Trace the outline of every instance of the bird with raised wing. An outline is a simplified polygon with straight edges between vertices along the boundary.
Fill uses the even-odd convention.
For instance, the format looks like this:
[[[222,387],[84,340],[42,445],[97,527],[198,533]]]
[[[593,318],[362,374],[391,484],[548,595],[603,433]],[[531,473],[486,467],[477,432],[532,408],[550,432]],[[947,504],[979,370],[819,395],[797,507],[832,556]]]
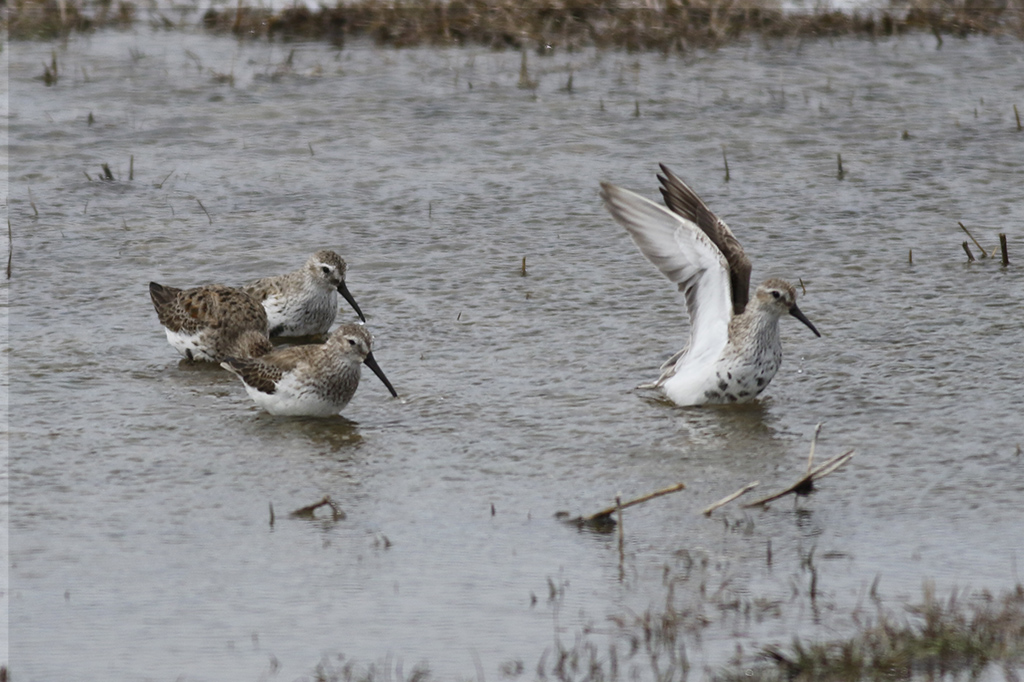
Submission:
[[[781,367],[782,351],[777,322],[784,313],[796,317],[820,338],[820,333],[797,306],[795,288],[782,279],[768,279],[756,288],[752,299],[749,294],[751,265],[734,234],[681,179],[661,164],[660,189],[668,209],[631,191],[603,182],[601,196],[609,213],[625,228],[641,253],[684,293],[690,321],[690,343],[662,366],[663,374],[650,387],[661,389],[671,401],[683,406],[748,402],[759,396]]]

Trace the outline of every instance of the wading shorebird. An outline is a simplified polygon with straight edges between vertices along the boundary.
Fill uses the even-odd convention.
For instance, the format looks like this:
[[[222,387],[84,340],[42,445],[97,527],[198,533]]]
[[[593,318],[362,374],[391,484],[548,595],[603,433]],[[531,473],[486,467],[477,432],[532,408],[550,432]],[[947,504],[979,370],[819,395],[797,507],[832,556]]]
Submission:
[[[288,416],[333,416],[339,414],[355,394],[360,378],[362,364],[366,364],[380,379],[395,398],[397,393],[377,363],[371,351],[372,336],[362,325],[351,323],[339,326],[323,344],[295,346],[276,350],[257,358],[227,358],[220,364],[241,379],[249,396],[263,409],[273,415]]]
[[[365,318],[345,282],[347,263],[336,253],[329,250],[320,250],[313,254],[300,269],[284,275],[262,278],[240,288],[263,304],[267,314],[270,337],[295,337],[326,334],[334,322],[338,311],[338,293],[342,295],[365,323]]]
[[[192,360],[218,362],[229,356],[252,357],[269,352],[273,347],[268,336],[268,325],[266,311],[257,301],[241,290],[219,285],[204,286],[183,290],[150,282],[149,288],[152,301],[160,322],[165,328],[168,342],[186,358]]]
[[[766,388],[778,370],[783,356],[777,321],[785,312],[797,318],[820,337],[820,333],[797,307],[795,287],[780,279],[768,279],[759,286],[749,301],[750,263],[729,227],[710,210],[698,195],[664,165],[659,165],[664,175],[658,175],[667,209],[635,193],[603,182],[601,196],[612,217],[625,228],[643,255],[684,293],[690,321],[690,343],[664,363],[659,380],[644,387],[660,388],[668,398],[680,406],[750,402]]]

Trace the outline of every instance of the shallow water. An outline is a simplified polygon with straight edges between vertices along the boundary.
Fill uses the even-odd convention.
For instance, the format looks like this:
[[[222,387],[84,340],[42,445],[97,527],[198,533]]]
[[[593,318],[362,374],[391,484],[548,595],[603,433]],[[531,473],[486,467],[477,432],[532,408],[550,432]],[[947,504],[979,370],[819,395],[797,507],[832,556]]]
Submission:
[[[707,589],[709,625],[687,643],[692,679],[764,644],[788,645],[793,636],[842,636],[873,583],[893,607],[919,596],[922,584],[1001,591],[1021,582],[1024,414],[1024,135],[1016,131],[1012,105],[1024,106],[1024,56],[1019,42],[982,39],[935,41],[932,37],[741,46],[680,57],[591,52],[528,58],[535,89],[519,89],[520,55],[474,49],[383,51],[369,46],[278,45],[142,30],[74,38],[69,44],[10,43],[9,204],[14,253],[9,295],[10,667],[17,680],[291,680],[310,674],[322,656],[426,663],[442,679],[502,676],[521,662],[528,678],[556,636],[569,646],[581,635],[602,643],[608,617],[663,604],[665,576],[691,576],[675,589],[684,601]],[[759,404],[742,408],[680,409],[634,389],[686,340],[682,301],[601,208],[596,183],[606,179],[655,197],[657,161],[669,164],[732,226],[754,261],[754,280],[778,275],[807,285],[800,305],[824,336],[784,319],[785,364]],[[294,269],[318,248],[335,248],[350,262],[349,285],[376,336],[375,356],[402,396],[394,401],[371,374],[338,420],[287,420],[260,414],[230,374],[180,363],[152,312],[145,284],[237,283]],[[733,504],[706,520],[698,510],[753,479],[767,494],[799,476],[817,422],[819,458],[856,448],[854,460],[807,498],[752,512]],[[584,514],[678,481],[689,489],[626,512],[622,570],[615,537],[566,527],[554,513]],[[965,262],[960,220],[991,250],[1006,231],[1013,265]],[[347,518],[295,519],[288,513],[328,494]],[[55,50],[62,78],[51,88],[38,79]],[[738,614],[757,599],[776,605],[755,618]],[[98,181],[105,162],[117,180]],[[835,179],[838,152],[847,176]]]

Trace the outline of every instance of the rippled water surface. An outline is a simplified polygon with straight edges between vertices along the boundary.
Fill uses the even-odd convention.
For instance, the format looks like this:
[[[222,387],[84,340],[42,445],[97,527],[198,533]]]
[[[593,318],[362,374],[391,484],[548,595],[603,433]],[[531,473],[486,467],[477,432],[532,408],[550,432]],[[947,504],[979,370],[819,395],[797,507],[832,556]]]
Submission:
[[[546,649],[584,637],[606,647],[609,618],[664,604],[666,576],[679,578],[675,598],[706,603],[707,626],[686,641],[692,680],[764,644],[787,645],[794,636],[842,637],[872,584],[895,608],[933,580],[941,593],[964,587],[1000,592],[1020,582],[1024,545],[1024,133],[1017,132],[1012,105],[1024,109],[1024,51],[1018,41],[908,37],[895,40],[757,44],[677,57],[612,53],[528,54],[530,87],[520,88],[521,54],[473,49],[387,51],[366,45],[273,44],[144,30],[74,38],[69,44],[9,43],[9,209],[14,252],[9,297],[10,665],[17,680],[292,680],[310,674],[323,656],[427,664],[440,679],[531,677]],[[793,319],[783,319],[784,366],[758,404],[743,408],[681,409],[636,389],[687,337],[682,301],[599,205],[598,182],[606,179],[655,197],[658,161],[673,167],[732,226],[754,261],[754,280],[778,275],[805,284],[800,307],[824,334],[820,340]],[[261,414],[227,372],[179,363],[152,311],[146,284],[238,283],[295,269],[318,248],[334,248],[350,262],[348,283],[376,337],[375,355],[402,397],[394,401],[369,372],[343,419],[290,421]],[[753,479],[767,493],[796,480],[820,421],[819,458],[856,448],[855,458],[808,497],[753,512],[734,503],[707,519],[698,510]],[[555,512],[586,513],[681,480],[688,490],[627,511],[621,568],[615,536],[577,530],[555,519]],[[990,250],[1006,232],[1013,265],[965,261],[959,220]],[[328,494],[347,517],[292,518],[289,512]],[[60,79],[48,88],[39,77],[56,55]]]

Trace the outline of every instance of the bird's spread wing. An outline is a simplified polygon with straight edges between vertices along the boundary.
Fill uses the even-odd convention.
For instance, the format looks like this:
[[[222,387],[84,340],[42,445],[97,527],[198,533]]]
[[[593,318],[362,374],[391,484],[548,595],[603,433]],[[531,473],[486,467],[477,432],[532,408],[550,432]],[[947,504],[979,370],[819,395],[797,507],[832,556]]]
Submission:
[[[708,237],[725,257],[729,265],[733,307],[735,315],[741,314],[748,300],[751,264],[738,241],[726,223],[716,216],[692,189],[663,164],[659,164],[663,174],[658,176],[661,185],[660,190],[666,204],[671,211],[697,225]]]
[[[728,326],[732,313],[728,263],[717,247],[693,221],[676,214],[635,193],[603,182],[601,195],[609,212],[625,228],[642,253],[671,281],[685,294],[691,327],[688,356],[699,357],[709,353],[716,358],[728,340]]]

